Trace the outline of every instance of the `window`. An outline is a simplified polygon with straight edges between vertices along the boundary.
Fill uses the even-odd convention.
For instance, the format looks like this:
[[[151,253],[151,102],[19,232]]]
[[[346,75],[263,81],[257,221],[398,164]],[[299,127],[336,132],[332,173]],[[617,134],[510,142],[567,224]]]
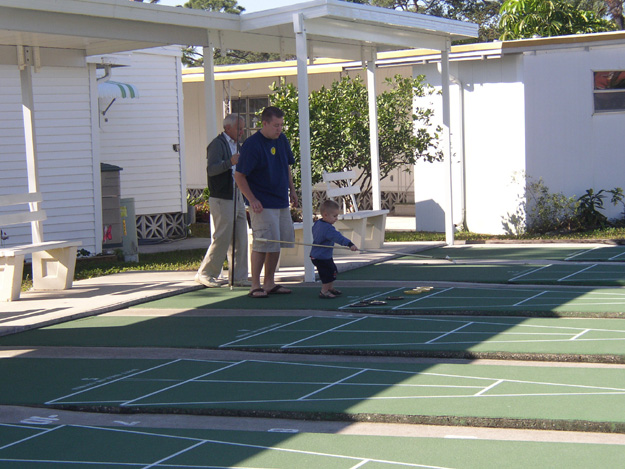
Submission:
[[[600,113],[621,111],[625,111],[625,71],[596,71],[594,74],[594,107],[595,113]]]
[[[242,98],[238,98],[231,101],[232,114],[238,114],[245,119],[245,129],[243,137],[245,139],[255,132],[259,125],[260,117],[255,115],[269,105],[269,97],[244,97]]]

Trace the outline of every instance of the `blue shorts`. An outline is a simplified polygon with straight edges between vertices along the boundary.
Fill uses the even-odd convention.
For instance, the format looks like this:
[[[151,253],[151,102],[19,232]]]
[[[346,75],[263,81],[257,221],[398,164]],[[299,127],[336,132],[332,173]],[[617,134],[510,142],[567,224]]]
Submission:
[[[316,266],[320,279],[323,284],[333,283],[336,279],[338,271],[333,259],[319,259],[311,258],[312,263]]]

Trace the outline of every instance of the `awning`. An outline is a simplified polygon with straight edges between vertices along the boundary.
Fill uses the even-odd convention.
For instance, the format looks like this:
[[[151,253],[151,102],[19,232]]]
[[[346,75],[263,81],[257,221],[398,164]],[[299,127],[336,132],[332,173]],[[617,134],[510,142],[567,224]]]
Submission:
[[[139,94],[135,85],[110,80],[98,83],[98,94],[99,98],[116,99],[114,98],[129,99],[138,98]]]

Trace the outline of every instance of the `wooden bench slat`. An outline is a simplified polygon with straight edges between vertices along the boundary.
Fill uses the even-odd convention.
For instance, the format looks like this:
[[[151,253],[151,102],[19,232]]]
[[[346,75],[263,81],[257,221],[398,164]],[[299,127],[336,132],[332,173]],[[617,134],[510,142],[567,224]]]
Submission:
[[[30,203],[35,202],[42,202],[43,200],[42,194],[38,192],[31,193],[13,194],[0,196],[0,206],[6,206],[22,204]]]
[[[46,242],[26,245],[21,245],[0,249],[0,257],[14,257],[17,255],[22,255],[55,249],[60,249],[70,247],[78,247],[82,245],[82,241],[50,241]]]
[[[347,195],[356,194],[360,194],[360,186],[347,186],[345,187],[330,187],[326,189],[326,194],[332,198]]]
[[[359,219],[364,218],[368,218],[388,214],[390,210],[366,210],[341,214],[339,215],[338,219],[341,220]]]
[[[331,182],[341,180],[349,179],[353,179],[357,176],[354,170],[349,170],[347,171],[331,173],[323,172],[322,177],[324,182]]]
[[[4,214],[0,215],[0,226],[6,226],[11,225],[24,224],[35,221],[42,221],[46,219],[46,213],[42,210],[32,212],[25,212],[8,214]]]

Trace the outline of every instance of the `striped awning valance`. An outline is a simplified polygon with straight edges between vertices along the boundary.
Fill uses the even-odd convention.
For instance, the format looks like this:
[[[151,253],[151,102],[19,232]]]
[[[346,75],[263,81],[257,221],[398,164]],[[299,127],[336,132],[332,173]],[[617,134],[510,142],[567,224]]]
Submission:
[[[111,99],[115,98],[128,99],[138,98],[139,94],[137,89],[134,85],[110,80],[108,81],[98,83],[98,96],[101,98],[107,98]]]

